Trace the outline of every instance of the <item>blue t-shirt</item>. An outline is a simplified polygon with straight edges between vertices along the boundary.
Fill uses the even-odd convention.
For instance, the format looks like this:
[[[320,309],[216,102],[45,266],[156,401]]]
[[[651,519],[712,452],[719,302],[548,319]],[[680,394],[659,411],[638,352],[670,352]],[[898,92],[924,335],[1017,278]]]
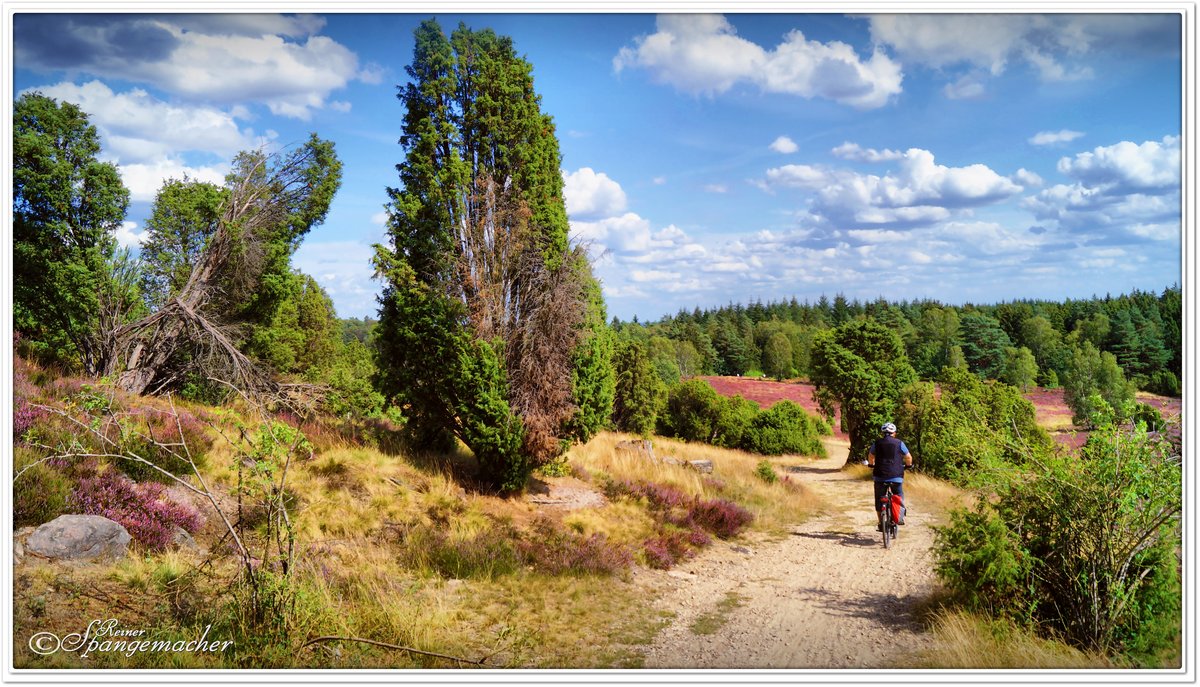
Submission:
[[[892,436],[885,436],[875,441],[869,451],[875,456],[873,475],[875,481],[884,482],[903,482],[904,462],[904,456],[910,453],[904,442]]]

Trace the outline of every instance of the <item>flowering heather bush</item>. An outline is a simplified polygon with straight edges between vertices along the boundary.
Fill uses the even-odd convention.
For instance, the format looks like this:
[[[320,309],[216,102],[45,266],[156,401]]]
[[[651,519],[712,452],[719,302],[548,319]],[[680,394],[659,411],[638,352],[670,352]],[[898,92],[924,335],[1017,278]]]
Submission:
[[[663,511],[685,504],[692,498],[674,486],[644,481],[619,480],[607,482],[604,487],[606,495],[610,498],[616,498],[622,496],[629,496],[633,498],[645,498],[652,510]]]
[[[165,495],[165,486],[158,483],[135,483],[124,475],[109,470],[82,479],[71,496],[71,504],[82,513],[106,517],[123,525],[134,539],[150,550],[161,550],[167,548],[173,539],[175,525],[195,534],[203,523],[203,517],[194,508],[169,500]]]
[[[41,419],[45,416],[45,412],[40,408],[33,407],[25,398],[16,395],[14,399],[13,414],[13,434],[14,440],[20,440]]]
[[[165,486],[158,483],[137,483],[118,473],[107,470],[90,477],[83,478],[72,495],[73,504],[85,513],[106,516],[124,525],[135,539],[152,549],[160,549],[169,544],[176,525],[192,533],[196,532],[203,523],[203,518],[194,508],[172,501],[165,496]]]
[[[188,453],[198,467],[203,466],[205,456],[214,443],[204,423],[189,411],[178,411],[178,422],[172,413],[150,408],[140,408],[121,417],[116,425],[109,424],[107,435],[120,444],[122,450],[146,459],[163,469],[180,476],[191,474],[192,469],[186,460]],[[129,460],[123,460],[118,463],[121,470],[134,479],[164,481],[170,478],[144,464]]]
[[[679,531],[673,531],[663,533],[656,537],[646,540],[643,545],[643,551],[648,564],[652,567],[666,570],[678,563],[690,559],[695,555],[695,551],[690,545],[690,533]]]
[[[541,518],[534,522],[534,536],[525,538],[518,542],[518,547],[527,563],[544,572],[555,575],[570,574],[588,574],[611,575],[627,569],[633,564],[632,554],[623,546],[609,542],[605,536],[597,533],[587,537],[568,530],[547,518]]]
[[[737,504],[724,499],[698,500],[690,507],[689,514],[693,522],[722,539],[727,539],[734,536],[744,529],[753,519],[753,514]]]
[[[13,434],[14,440],[20,440],[45,414],[44,410],[33,407],[31,402],[39,397],[40,393],[36,385],[31,382],[28,377],[27,364],[18,357],[14,362],[13,391]]]

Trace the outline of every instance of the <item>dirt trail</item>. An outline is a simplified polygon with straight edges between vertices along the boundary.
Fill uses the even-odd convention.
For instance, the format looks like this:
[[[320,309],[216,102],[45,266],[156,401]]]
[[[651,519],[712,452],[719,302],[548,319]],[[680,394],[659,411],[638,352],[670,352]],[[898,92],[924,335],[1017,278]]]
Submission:
[[[887,667],[894,658],[911,652],[928,642],[913,617],[913,606],[933,592],[931,516],[914,499],[896,544],[885,551],[870,509],[871,485],[842,472],[849,444],[836,440],[826,442],[829,458],[789,468],[793,475],[821,494],[829,504],[829,512],[794,528],[783,541],[760,538],[750,544],[734,545],[723,541],[698,558],[669,572],[672,587],[662,600],[663,608],[677,612],[676,618],[646,651],[646,668],[860,668]],[[721,612],[718,606],[731,593],[737,594],[741,604],[726,614],[724,624],[713,634],[695,634],[691,625],[702,616]]]

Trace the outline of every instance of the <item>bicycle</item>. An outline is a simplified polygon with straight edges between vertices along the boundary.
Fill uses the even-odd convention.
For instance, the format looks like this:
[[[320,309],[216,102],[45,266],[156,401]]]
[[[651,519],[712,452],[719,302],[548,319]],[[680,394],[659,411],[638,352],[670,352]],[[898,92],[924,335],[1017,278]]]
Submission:
[[[901,506],[898,500],[894,500],[893,484],[889,482],[884,493],[881,498],[879,512],[880,528],[882,532],[884,548],[890,548],[892,543],[898,538],[898,519]]]

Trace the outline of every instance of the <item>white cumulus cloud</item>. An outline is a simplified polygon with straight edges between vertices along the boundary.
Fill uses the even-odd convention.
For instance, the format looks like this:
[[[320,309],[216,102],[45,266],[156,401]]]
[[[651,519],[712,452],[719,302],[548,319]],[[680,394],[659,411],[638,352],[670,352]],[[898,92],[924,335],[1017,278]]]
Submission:
[[[602,172],[597,172],[588,166],[572,172],[563,172],[564,185],[564,194],[568,214],[572,217],[590,218],[611,216],[624,210],[627,202],[626,196],[620,185]]]
[[[649,71],[655,80],[689,93],[711,95],[724,93],[739,83],[751,84],[766,92],[825,98],[860,109],[880,108],[901,91],[902,73],[900,65],[879,50],[864,59],[852,47],[839,41],[824,43],[809,40],[798,30],[790,31],[780,44],[769,50],[739,36],[726,17],[715,15],[665,14],[657,16],[656,33],[635,39],[635,45],[623,47],[613,61],[614,69],[642,68]]]
[[[114,236],[119,246],[124,248],[128,248],[141,245],[146,240],[148,235],[147,231],[136,231],[139,224],[129,221],[123,221],[120,226],[116,229]]]
[[[1181,153],[1179,136],[1166,136],[1160,141],[1149,141],[1139,144],[1123,141],[1111,146],[1098,147],[1091,151],[1078,154],[1073,158],[1065,157],[1058,162],[1058,171],[1090,186],[1103,188],[1108,192],[1127,193],[1133,191],[1152,191],[1164,192],[1178,189],[1181,179]]]
[[[276,114],[308,121],[314,111],[330,106],[344,110],[345,104],[328,98],[354,80],[377,83],[382,75],[375,64],[361,69],[354,51],[320,33],[325,21],[319,17],[239,14],[201,15],[29,15],[20,18],[14,25],[14,51],[21,63],[31,68],[68,68],[74,73],[146,84],[192,102],[225,105],[250,102],[263,104]]]
[[[798,151],[799,147],[791,138],[781,135],[774,140],[769,147],[774,151],[783,154],[790,154]]]
[[[261,140],[252,130],[240,127],[233,114],[213,107],[178,105],[161,101],[138,87],[124,92],[115,92],[103,82],[93,80],[82,84],[66,82],[31,89],[58,100],[75,103],[89,115],[89,121],[96,126],[104,141],[104,151],[118,162],[147,162],[189,151],[201,151],[222,157],[230,157],[238,151],[255,147]]]

